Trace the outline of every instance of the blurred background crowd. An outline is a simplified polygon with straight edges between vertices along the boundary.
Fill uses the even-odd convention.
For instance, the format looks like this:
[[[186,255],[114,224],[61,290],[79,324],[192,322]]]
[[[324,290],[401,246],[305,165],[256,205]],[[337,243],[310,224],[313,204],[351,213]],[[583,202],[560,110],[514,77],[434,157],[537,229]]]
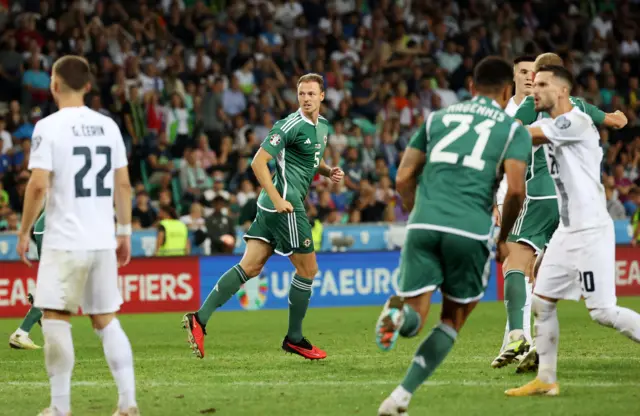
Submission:
[[[634,215],[640,202],[640,44],[640,0],[560,0],[548,1],[440,0],[185,0],[132,1],[116,0],[0,0],[0,230],[16,231],[26,184],[31,135],[35,122],[56,110],[49,91],[51,63],[64,54],[84,55],[91,64],[94,79],[85,105],[113,118],[120,126],[127,146],[132,181],[135,185],[134,226],[139,229],[152,228],[160,218],[179,217],[193,230],[219,227],[248,226],[256,214],[256,198],[260,189],[250,167],[252,157],[274,123],[297,109],[296,80],[302,73],[317,72],[325,78],[326,99],[320,113],[333,124],[325,159],[329,165],[341,165],[346,174],[344,184],[333,185],[318,176],[308,197],[309,218],[332,224],[406,220],[394,188],[394,176],[404,148],[430,112],[470,97],[469,85],[474,64],[487,55],[499,55],[507,59],[551,51],[560,54],[579,81],[574,93],[608,112],[624,110],[630,124],[621,131],[600,130],[605,159],[602,169],[610,214],[617,219]]]

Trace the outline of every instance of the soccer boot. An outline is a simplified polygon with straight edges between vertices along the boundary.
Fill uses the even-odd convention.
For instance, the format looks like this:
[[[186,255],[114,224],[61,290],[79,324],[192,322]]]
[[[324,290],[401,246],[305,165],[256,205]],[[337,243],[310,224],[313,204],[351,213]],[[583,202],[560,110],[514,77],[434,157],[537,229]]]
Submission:
[[[531,346],[529,350],[520,361],[516,369],[516,373],[536,372],[538,368],[539,362],[539,357],[535,346]]]
[[[20,334],[15,332],[10,336],[9,343],[10,347],[14,349],[34,350],[41,349],[41,347],[37,345],[30,339],[28,335]]]
[[[510,342],[505,348],[505,350],[501,352],[499,356],[495,358],[491,365],[494,368],[501,368],[510,364],[510,363],[514,362],[517,356],[525,354],[529,348],[529,344],[525,337],[521,335],[521,337],[515,340]]]
[[[71,416],[71,413],[64,414],[56,409],[57,408],[47,408],[38,414],[38,416]]]
[[[312,345],[307,339],[303,337],[300,341],[295,343],[288,338],[286,335],[282,344],[282,349],[286,352],[299,355],[306,359],[313,360],[318,360],[323,359],[327,357],[327,353],[324,351]]]
[[[131,407],[124,412],[120,410],[116,410],[113,416],[139,416],[140,414],[139,409],[136,407]]]
[[[389,396],[383,401],[378,410],[378,416],[408,416],[407,408],[399,405],[393,398],[394,397]]]
[[[404,305],[404,299],[398,296],[391,296],[385,304],[376,324],[375,332],[376,336],[376,343],[381,350],[385,351],[389,351],[394,348],[399,335],[399,332],[404,322],[404,313],[403,309]]]
[[[183,318],[183,327],[187,332],[188,338],[188,342],[194,354],[199,358],[203,358],[205,354],[204,345],[204,337],[206,333],[205,325],[202,325],[199,321],[196,313],[186,313]]]
[[[555,396],[559,395],[559,387],[558,383],[545,383],[537,378],[521,387],[507,390],[504,392],[508,396],[514,397],[535,396],[539,395],[548,396]]]
[[[34,308],[34,298],[32,294],[30,293],[28,293],[28,300],[32,308],[33,306]],[[39,319],[37,323],[41,328],[42,324],[41,319]]]

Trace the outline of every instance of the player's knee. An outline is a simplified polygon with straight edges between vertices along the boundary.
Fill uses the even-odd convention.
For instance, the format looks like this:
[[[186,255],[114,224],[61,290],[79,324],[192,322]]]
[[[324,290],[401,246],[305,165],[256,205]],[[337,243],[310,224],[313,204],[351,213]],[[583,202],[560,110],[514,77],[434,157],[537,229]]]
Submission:
[[[260,263],[256,263],[252,262],[252,263],[245,264],[241,264],[241,266],[245,273],[248,278],[250,279],[257,276],[261,273],[264,266],[264,264]]]
[[[555,312],[557,306],[554,302],[544,299],[538,295],[533,294],[532,303],[532,310],[536,320],[541,321],[541,322],[551,318]]]
[[[596,322],[604,326],[609,327],[613,327],[615,323],[617,315],[616,308],[597,308],[595,309],[590,309],[589,313],[592,319]]]
[[[308,279],[312,279],[315,277],[319,270],[317,264],[312,264],[314,265],[308,265],[300,266],[296,268],[296,274],[300,276]]]

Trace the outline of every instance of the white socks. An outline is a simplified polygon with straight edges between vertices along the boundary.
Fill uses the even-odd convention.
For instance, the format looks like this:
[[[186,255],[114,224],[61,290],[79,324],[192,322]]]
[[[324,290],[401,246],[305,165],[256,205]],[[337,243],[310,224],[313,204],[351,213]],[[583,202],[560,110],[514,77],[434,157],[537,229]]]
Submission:
[[[391,396],[398,405],[407,408],[412,397],[412,393],[408,391],[400,384],[391,394]]]
[[[634,311],[629,309],[617,306],[609,308],[594,309],[590,311],[590,317],[601,325],[614,328],[622,334],[635,341],[640,343],[640,315]]]
[[[119,401],[118,406],[121,411],[126,411],[131,407],[137,406],[135,398],[135,385],[132,350],[129,340],[121,327],[118,319],[114,318],[106,327],[101,330],[95,330],[102,341],[105,356],[110,369],[116,383],[119,395]]]
[[[71,332],[71,324],[63,320],[49,319],[42,319],[42,327],[44,338],[44,351],[46,368],[50,379],[51,401],[51,408],[57,409],[60,413],[65,414],[69,413],[71,409],[70,399],[71,379],[72,372],[74,365],[74,350]]]
[[[545,383],[556,383],[557,362],[559,333],[559,323],[557,315],[557,307],[555,303],[547,301],[533,294],[532,307],[535,315],[535,343],[539,357],[539,363],[538,378]]]

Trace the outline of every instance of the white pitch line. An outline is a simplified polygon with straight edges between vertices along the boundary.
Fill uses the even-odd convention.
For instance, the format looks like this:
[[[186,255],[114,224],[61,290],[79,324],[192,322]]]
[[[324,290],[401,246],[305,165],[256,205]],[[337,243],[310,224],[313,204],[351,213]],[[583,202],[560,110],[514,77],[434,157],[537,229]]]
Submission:
[[[580,355],[566,356],[561,355],[558,361],[581,362],[604,361],[636,362],[640,361],[640,356],[584,356]],[[340,362],[347,361],[353,363],[354,361],[383,360],[384,356],[382,354],[350,355],[342,355],[334,354],[327,357],[327,362]],[[201,361],[186,353],[184,356],[150,357],[136,357],[134,353],[134,363],[155,362],[188,361],[196,362]],[[447,359],[444,363],[453,364],[474,364],[487,362],[491,362],[494,356],[472,356],[458,359],[454,358]],[[37,359],[13,360],[2,360],[2,364],[42,364],[45,360],[41,357]],[[105,358],[76,358],[74,363],[106,363]],[[213,361],[220,359],[227,364],[231,362],[225,359],[230,355],[221,355],[203,360],[206,361]],[[277,359],[287,360],[291,357],[285,355],[277,355],[269,358],[272,360]],[[407,355],[407,359],[412,358]]]
[[[397,385],[399,380],[347,380],[343,381],[333,380],[311,380],[298,382],[278,381],[256,381],[206,382],[197,384],[203,386],[232,387],[295,387],[316,386],[320,387],[327,386],[350,386],[365,387]],[[430,386],[496,387],[506,387],[519,385],[518,380],[509,381],[475,380],[461,381],[426,381],[423,385]],[[561,385],[573,387],[596,388],[631,387],[640,387],[640,382],[596,382],[564,381]],[[31,381],[11,381],[7,382],[0,382],[0,390],[12,388],[42,388],[49,387],[49,382]],[[137,382],[137,387],[193,387],[193,383],[177,382],[147,381],[143,380]],[[115,387],[114,382],[96,381],[73,381],[72,386],[80,387],[101,388]]]

